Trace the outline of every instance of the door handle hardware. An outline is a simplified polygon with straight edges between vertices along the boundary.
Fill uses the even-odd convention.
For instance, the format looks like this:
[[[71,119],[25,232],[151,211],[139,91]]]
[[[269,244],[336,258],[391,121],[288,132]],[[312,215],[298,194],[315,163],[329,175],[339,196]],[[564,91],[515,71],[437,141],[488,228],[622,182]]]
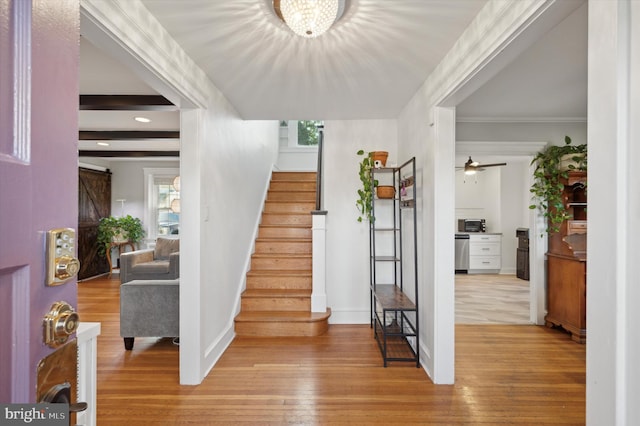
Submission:
[[[46,284],[49,286],[55,286],[60,285],[71,279],[79,272],[80,266],[79,260],[75,257],[76,249],[76,237],[75,230],[71,228],[57,228],[47,232],[46,252],[47,274],[47,280]]]
[[[79,316],[72,306],[66,302],[62,301],[54,303],[51,307],[50,312],[45,315],[43,320],[44,338],[44,343],[50,347],[56,348],[66,343],[70,335],[76,331],[79,325]]]

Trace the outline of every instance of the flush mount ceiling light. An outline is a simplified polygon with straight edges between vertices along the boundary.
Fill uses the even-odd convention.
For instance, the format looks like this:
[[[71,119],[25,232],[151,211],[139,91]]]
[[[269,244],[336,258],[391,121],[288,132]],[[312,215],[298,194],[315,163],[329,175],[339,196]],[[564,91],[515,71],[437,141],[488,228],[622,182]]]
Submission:
[[[148,123],[152,121],[148,118],[140,116],[138,116],[134,118],[135,121],[143,123]]]
[[[312,38],[317,37],[326,32],[344,12],[345,0],[273,0],[273,7],[278,17],[286,23],[291,29],[296,34],[306,38]]]

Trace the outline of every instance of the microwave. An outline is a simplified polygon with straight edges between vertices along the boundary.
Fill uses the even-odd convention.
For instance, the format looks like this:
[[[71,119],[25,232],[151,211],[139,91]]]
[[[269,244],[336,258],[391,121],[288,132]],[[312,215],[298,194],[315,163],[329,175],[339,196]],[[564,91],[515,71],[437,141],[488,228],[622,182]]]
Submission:
[[[485,219],[458,219],[458,232],[486,232],[486,223]]]

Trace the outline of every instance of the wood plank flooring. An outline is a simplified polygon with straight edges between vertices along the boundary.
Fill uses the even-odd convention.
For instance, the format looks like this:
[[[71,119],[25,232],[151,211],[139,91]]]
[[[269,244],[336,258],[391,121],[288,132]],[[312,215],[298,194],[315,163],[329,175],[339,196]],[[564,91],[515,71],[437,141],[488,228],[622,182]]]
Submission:
[[[276,425],[285,424],[308,425],[344,424],[357,425],[381,424],[388,425],[424,424],[439,425],[581,425],[585,423],[585,346],[572,342],[565,333],[544,327],[521,325],[456,325],[456,385],[435,386],[423,370],[407,363],[393,363],[385,369],[369,325],[331,325],[326,335],[315,337],[237,337],[201,385],[180,387],[178,368],[179,348],[168,339],[138,338],[133,351],[125,351],[119,333],[119,283],[115,274],[113,279],[97,279],[80,283],[78,307],[82,320],[102,322],[102,334],[98,339],[98,426],[131,424],[142,425]]]
[[[456,324],[530,324],[529,297],[529,281],[519,279],[514,275],[486,274],[455,274],[455,282]]]

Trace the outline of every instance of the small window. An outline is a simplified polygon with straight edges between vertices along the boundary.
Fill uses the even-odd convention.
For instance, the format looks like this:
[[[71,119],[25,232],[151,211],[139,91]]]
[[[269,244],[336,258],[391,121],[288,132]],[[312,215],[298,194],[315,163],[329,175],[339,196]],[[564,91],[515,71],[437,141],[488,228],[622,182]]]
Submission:
[[[301,120],[297,122],[298,138],[297,142],[299,146],[317,146],[319,142],[319,132],[317,126],[324,124],[322,121],[310,120]]]
[[[180,195],[179,191],[173,184],[173,180],[167,182],[167,180],[162,178],[156,178],[155,184],[157,195],[156,226],[157,224],[156,235],[160,236],[169,235],[177,235],[179,232],[180,206]]]
[[[179,234],[180,212],[180,195],[179,178],[179,169],[144,168],[145,179],[146,183],[145,198],[146,209],[145,214],[145,223],[147,226],[147,239],[151,241],[155,240],[158,236],[173,235],[177,236]]]
[[[324,121],[314,120],[291,120],[287,121],[281,121],[281,129],[289,128],[285,133],[288,141],[282,145],[291,148],[313,148],[318,146],[319,140],[319,132],[317,126],[322,125]],[[281,139],[283,134],[281,132]]]

